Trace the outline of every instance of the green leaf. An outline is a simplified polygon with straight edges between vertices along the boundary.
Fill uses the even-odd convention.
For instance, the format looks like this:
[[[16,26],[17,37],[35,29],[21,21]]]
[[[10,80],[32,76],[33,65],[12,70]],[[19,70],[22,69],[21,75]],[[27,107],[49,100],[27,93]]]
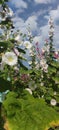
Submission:
[[[59,77],[52,77],[52,79],[56,82],[54,83],[59,84]]]
[[[29,70],[27,69],[25,69],[21,67],[20,69],[20,73],[23,74],[29,74]]]
[[[56,68],[59,68],[59,62],[52,62],[51,65]]]
[[[11,83],[7,81],[2,78],[0,78],[0,92],[4,92],[6,90],[11,90]]]
[[[4,51],[8,49],[6,48],[12,49],[14,45],[13,46],[13,42],[12,44],[9,40],[7,41],[0,42],[0,52],[4,52]]]
[[[26,52],[22,49],[18,47],[17,46],[18,51],[24,53],[25,55]]]
[[[56,68],[52,67],[51,68],[49,65],[48,70],[50,74],[55,73],[56,73]]]
[[[28,70],[28,69],[19,59],[19,63],[22,68],[26,70]]]

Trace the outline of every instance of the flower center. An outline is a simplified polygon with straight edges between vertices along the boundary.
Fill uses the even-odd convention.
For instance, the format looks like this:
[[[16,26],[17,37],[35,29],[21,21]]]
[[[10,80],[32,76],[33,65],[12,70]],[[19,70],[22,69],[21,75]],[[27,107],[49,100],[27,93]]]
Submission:
[[[26,47],[28,47],[28,43],[26,43]]]
[[[10,56],[11,57],[8,57],[9,62],[12,62],[13,60],[14,59]]]

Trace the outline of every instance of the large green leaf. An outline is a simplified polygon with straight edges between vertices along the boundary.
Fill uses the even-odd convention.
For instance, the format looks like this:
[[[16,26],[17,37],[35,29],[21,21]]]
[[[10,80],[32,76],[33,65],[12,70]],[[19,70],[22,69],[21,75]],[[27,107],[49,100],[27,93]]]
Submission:
[[[53,121],[55,121],[55,122],[59,120],[59,117],[57,113],[54,109],[47,106],[44,100],[45,99],[36,99],[26,91],[22,94],[22,98],[18,98],[14,96],[13,96],[10,92],[8,97],[7,95],[7,99],[4,102],[3,104],[5,109],[7,113],[7,117],[10,125],[11,130],[20,130],[18,129],[23,130],[45,130],[46,127],[50,128],[48,127],[50,127],[50,123]],[[14,110],[14,114],[13,112]]]
[[[17,46],[18,51],[24,53],[25,55],[26,52],[22,49],[18,47]]]
[[[9,41],[1,41],[0,44],[0,52],[3,52],[8,49],[6,48],[10,48],[9,49],[13,48],[14,44],[13,46],[13,43],[8,40]]]
[[[0,77],[0,92],[4,92],[6,90],[11,90],[11,83],[8,81],[7,81]]]

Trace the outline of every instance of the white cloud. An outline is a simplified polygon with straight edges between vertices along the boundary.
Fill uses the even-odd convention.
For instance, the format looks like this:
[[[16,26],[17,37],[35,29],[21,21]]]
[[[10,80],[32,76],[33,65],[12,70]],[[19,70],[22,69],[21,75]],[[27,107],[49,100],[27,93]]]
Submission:
[[[37,21],[37,17],[35,15],[31,15],[33,16],[29,16],[25,21],[23,19],[18,16],[14,17],[13,20],[14,24],[16,28],[21,30],[23,33],[27,33],[27,28],[30,27],[30,31],[33,32],[37,31],[35,32],[37,32],[38,28]]]
[[[42,41],[42,45],[40,46],[44,45],[45,38],[46,39],[50,38],[48,37],[49,33],[49,28],[48,24],[44,26],[43,26],[40,28],[41,32],[40,42],[41,41]],[[59,50],[59,26],[55,25],[53,26],[55,26],[54,31],[54,39],[53,44],[55,48],[55,49]]]
[[[40,27],[40,35],[38,41],[39,39],[39,44],[42,49],[43,44],[44,46],[45,40],[45,39],[49,39],[48,38],[49,27],[47,23],[45,26]]]
[[[35,40],[36,41],[40,40],[39,41],[40,44],[39,44],[41,48],[44,44],[45,42],[46,41],[44,40],[49,38],[48,34],[49,36],[49,28],[48,24],[44,26],[43,26],[40,28],[41,32],[40,36],[38,37],[40,38],[36,37]],[[54,39],[53,44],[56,50],[59,50],[59,26],[55,25],[54,32]]]
[[[37,18],[42,15],[47,14],[45,13],[50,12],[51,8],[51,5],[50,8],[49,6],[47,10],[46,7],[43,11],[43,9],[40,9],[36,12],[31,13],[37,17]]]
[[[57,9],[53,10],[50,11],[48,16],[46,15],[43,17],[48,20],[50,16],[51,18],[52,16],[54,23],[54,42],[53,43],[56,49],[59,50],[59,7],[58,5]],[[44,26],[43,26],[40,28],[42,37],[42,39],[43,37],[42,42],[46,39],[44,38],[48,38],[48,36],[49,28],[48,23]],[[58,23],[57,24],[57,22],[58,22]]]
[[[49,11],[49,15],[45,15],[44,18],[48,20],[49,20],[49,19],[51,16],[53,20],[56,25],[58,21],[59,24],[59,6],[56,8],[58,9],[52,10]]]
[[[38,27],[37,22],[37,17],[34,15],[30,16],[29,16],[27,20],[26,19],[25,23],[27,27],[29,24],[30,28],[30,29],[32,32],[37,31]]]
[[[55,36],[54,34],[54,43],[56,48],[59,49],[59,7],[58,5],[57,9],[53,10],[50,11],[49,15],[53,18],[55,31],[54,32]]]
[[[55,47],[58,51],[59,49],[59,26],[57,25],[55,25],[55,30],[54,41]]]
[[[53,19],[54,21],[59,20],[59,7],[58,5],[57,9],[53,10],[51,10],[49,14]]]
[[[12,19],[14,23],[15,28],[18,29],[19,29],[24,26],[24,20],[21,18],[17,16],[18,17],[15,17]]]
[[[33,40],[33,43],[38,43],[36,42],[40,43],[40,36],[35,36]]]
[[[14,7],[21,9],[19,8],[23,8],[26,9],[27,7],[27,3],[22,0],[18,1],[20,0],[12,0],[11,2],[13,6],[16,6]]]
[[[34,2],[36,2],[38,4],[46,4],[51,3],[56,1],[54,0],[34,0]]]
[[[43,26],[40,28],[42,37],[44,38],[42,39],[46,39],[48,36],[49,28],[48,24],[44,26]]]

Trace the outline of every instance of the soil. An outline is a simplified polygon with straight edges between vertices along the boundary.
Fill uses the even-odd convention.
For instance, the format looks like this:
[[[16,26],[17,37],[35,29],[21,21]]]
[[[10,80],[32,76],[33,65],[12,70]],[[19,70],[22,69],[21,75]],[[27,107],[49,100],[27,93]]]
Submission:
[[[4,130],[10,130],[8,126],[8,121],[6,121],[4,125]]]

